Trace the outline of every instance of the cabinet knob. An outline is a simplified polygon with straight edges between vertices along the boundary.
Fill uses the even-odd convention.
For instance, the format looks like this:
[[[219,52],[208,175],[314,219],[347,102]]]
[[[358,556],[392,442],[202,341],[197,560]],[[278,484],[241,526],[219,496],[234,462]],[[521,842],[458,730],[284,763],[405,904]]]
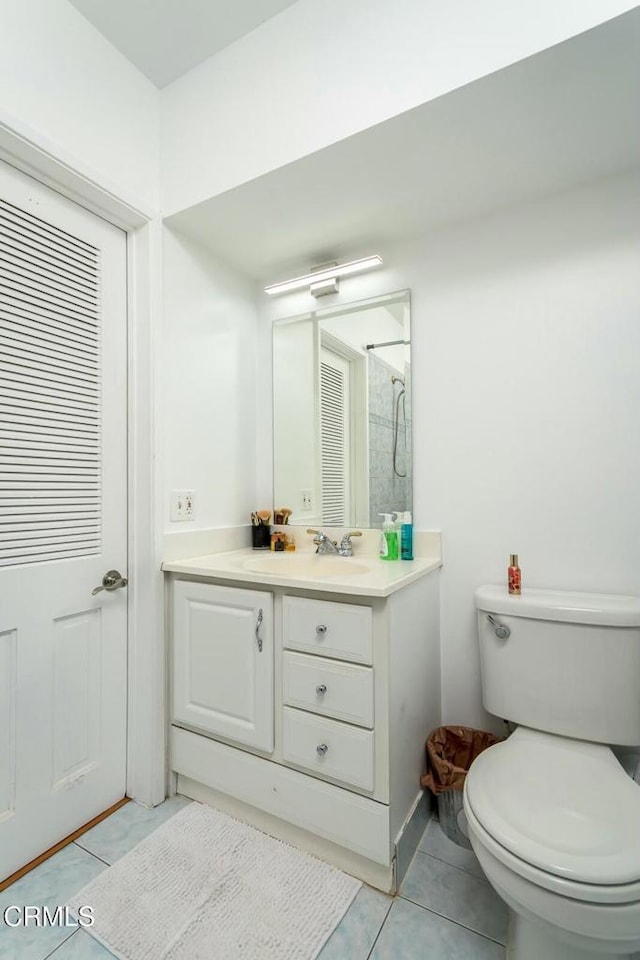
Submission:
[[[317,635],[322,636],[324,636],[327,632],[327,626],[323,624],[320,624],[316,626],[316,631]]]
[[[317,746],[316,750],[318,755],[322,757],[326,755],[328,751],[328,745],[324,743],[322,743]]]
[[[327,693],[327,688],[325,684],[320,684],[316,686],[316,694],[319,696],[323,696]]]

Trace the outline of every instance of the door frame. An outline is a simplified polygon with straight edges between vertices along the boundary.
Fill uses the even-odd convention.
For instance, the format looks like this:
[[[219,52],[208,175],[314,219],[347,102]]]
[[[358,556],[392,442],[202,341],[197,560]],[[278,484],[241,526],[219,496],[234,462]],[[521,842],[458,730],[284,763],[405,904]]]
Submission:
[[[0,159],[122,229],[127,235],[127,282],[128,530],[128,567],[127,742],[126,795],[150,807],[163,801],[167,792],[166,701],[166,657],[163,626],[162,521],[161,476],[158,465],[160,423],[156,411],[159,359],[157,320],[160,310],[162,225],[158,213],[123,196],[119,188],[105,183],[104,178],[14,117],[0,110]]]

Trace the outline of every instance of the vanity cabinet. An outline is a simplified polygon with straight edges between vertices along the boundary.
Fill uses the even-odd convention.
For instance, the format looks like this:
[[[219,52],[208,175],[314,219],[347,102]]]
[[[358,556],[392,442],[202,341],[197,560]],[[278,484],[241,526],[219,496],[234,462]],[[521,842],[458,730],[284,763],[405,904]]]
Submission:
[[[438,575],[436,571],[388,596],[355,596],[275,585],[230,585],[180,574],[170,578],[172,682],[171,768],[177,775],[178,792],[213,805],[324,858],[385,891],[395,890],[397,857],[409,860],[425,824],[426,807],[419,783],[424,764],[424,743],[429,732],[440,721],[438,607]]]
[[[274,747],[273,598],[271,593],[179,580],[173,587],[173,628],[172,721],[192,726],[205,733],[231,740],[239,744],[270,752]]]

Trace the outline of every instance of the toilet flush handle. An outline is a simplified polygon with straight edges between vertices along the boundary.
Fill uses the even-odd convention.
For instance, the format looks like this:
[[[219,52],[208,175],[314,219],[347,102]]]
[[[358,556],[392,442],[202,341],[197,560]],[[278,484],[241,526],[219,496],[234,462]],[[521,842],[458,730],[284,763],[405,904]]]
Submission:
[[[488,613],[487,619],[494,630],[496,635],[499,639],[504,640],[509,637],[511,632],[509,627],[496,621],[492,615]]]

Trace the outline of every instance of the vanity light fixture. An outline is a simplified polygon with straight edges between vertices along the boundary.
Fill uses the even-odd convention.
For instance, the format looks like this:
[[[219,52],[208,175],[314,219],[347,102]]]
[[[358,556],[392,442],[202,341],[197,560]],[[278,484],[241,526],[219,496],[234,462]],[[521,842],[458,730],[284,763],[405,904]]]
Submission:
[[[362,272],[382,265],[382,259],[378,254],[368,257],[346,263],[325,265],[308,274],[266,286],[263,290],[269,295],[277,295],[308,287],[314,296],[337,291],[337,286],[334,282],[340,277]]]

